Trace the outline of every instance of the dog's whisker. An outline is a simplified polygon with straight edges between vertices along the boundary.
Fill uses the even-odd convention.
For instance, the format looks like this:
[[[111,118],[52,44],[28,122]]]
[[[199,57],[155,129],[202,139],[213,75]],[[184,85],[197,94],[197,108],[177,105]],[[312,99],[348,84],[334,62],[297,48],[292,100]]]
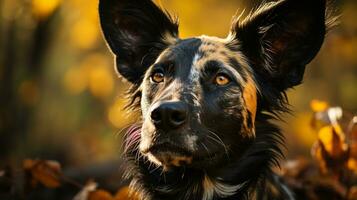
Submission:
[[[181,178],[183,181],[186,171],[186,166],[183,167],[183,172]]]
[[[126,137],[131,131],[132,133],[132,130],[137,128],[141,128],[141,125],[139,124],[130,124],[128,125],[127,125],[116,132],[115,134],[116,138],[117,136],[122,134],[125,130],[124,137]]]
[[[203,146],[207,153],[209,158],[212,159],[212,156],[209,150],[206,145],[202,142],[201,143],[202,147]]]
[[[217,134],[211,130],[208,129],[206,130],[216,138],[212,138],[210,135],[206,135],[210,138],[215,141],[223,147],[226,155],[229,160],[229,153],[228,148],[223,141],[218,135],[219,134]]]
[[[150,173],[152,173],[159,169],[160,167],[161,166],[156,166],[155,168],[150,171]],[[153,167],[152,166],[152,164],[150,164],[149,168]]]
[[[167,182],[166,179],[166,175],[164,170],[162,170],[160,174],[160,176],[162,176],[164,180],[165,184]]]

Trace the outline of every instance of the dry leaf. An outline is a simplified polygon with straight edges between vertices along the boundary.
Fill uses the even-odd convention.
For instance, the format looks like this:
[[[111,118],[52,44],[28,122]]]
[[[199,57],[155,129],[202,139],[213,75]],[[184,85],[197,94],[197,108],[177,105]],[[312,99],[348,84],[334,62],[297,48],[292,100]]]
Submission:
[[[346,142],[345,144],[345,140],[344,135],[339,134],[334,127],[330,126],[326,126],[321,129],[318,134],[318,138],[321,142],[326,150],[332,158],[337,159],[343,155],[344,154],[345,154],[348,148]]]
[[[348,196],[348,200],[356,200],[357,198],[357,186],[353,186],[352,188],[351,186]]]
[[[74,200],[113,200],[115,199],[110,192],[107,191],[102,189],[97,189],[97,183],[93,181],[89,181],[83,188],[74,198]]]
[[[43,160],[37,160],[26,159],[23,163],[23,167],[26,173],[27,172],[30,176],[30,182],[32,186],[36,186],[38,182],[49,188],[56,188],[60,186],[61,184],[60,178],[61,176],[61,167],[59,163],[55,161]]]
[[[349,170],[350,170],[357,174],[357,160],[354,158],[350,158],[348,161],[347,165]]]
[[[83,188],[74,198],[73,200],[88,200],[88,198],[90,194],[90,193],[95,191],[97,187],[97,183],[93,181],[89,181]]]
[[[340,182],[333,178],[329,177],[321,177],[318,179],[313,180],[314,184],[313,185],[317,197],[322,200],[326,199],[326,195],[328,198],[329,199],[343,199],[343,197],[345,197],[347,193],[347,188]]]
[[[114,197],[107,191],[100,189],[89,193],[89,195],[88,200],[114,200]]]
[[[342,169],[346,166],[349,155],[348,147],[343,138],[342,139],[332,126],[326,126],[320,130],[318,136],[318,140],[315,144],[312,150],[313,151],[313,155],[317,160],[319,164],[320,169],[323,174],[326,174],[331,171],[334,175],[339,176]]]
[[[351,157],[357,159],[357,116],[355,116],[351,122],[350,125],[350,131],[349,136],[350,142],[350,151]]]
[[[120,189],[116,194],[114,199],[117,200],[140,200],[139,196],[136,192],[132,191],[129,187],[124,187]]]

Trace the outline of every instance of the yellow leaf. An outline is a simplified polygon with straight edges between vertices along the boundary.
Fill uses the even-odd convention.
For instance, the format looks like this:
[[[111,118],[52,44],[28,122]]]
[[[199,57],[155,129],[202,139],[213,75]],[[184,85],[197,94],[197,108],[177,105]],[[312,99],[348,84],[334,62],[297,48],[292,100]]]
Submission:
[[[324,147],[331,157],[337,158],[338,157],[342,154],[347,151],[347,146],[344,141],[344,138],[335,131],[334,127],[330,126],[326,126],[322,128],[321,128],[318,135],[319,140],[321,141],[324,146]]]
[[[318,136],[318,140],[313,147],[312,150],[313,155],[319,163],[320,171],[324,174],[331,172],[333,176],[337,178],[341,176],[342,170],[346,168],[349,155],[348,146],[345,142],[343,138],[337,133],[333,126],[324,126],[319,132]]]

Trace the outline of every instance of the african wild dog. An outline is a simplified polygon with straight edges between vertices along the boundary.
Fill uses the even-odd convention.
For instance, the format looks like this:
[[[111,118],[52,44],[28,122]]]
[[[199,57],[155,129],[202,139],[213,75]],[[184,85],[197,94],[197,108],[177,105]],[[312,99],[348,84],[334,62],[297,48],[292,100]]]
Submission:
[[[126,140],[125,156],[128,161],[127,175],[131,180],[131,185],[146,200],[167,200],[293,199],[293,195],[279,180],[271,168],[277,164],[282,156],[283,136],[272,122],[280,112],[286,111],[287,101],[285,91],[301,83],[306,65],[313,59],[320,49],[325,36],[327,20],[325,16],[326,8],[326,0],[282,0],[264,4],[244,18],[238,16],[234,21],[227,39],[205,36],[186,39],[180,39],[178,35],[178,23],[165,12],[161,10],[150,0],[100,0],[99,8],[101,24],[105,37],[116,58],[116,68],[119,74],[132,84],[131,96],[133,105],[142,111],[142,125],[130,128]]]

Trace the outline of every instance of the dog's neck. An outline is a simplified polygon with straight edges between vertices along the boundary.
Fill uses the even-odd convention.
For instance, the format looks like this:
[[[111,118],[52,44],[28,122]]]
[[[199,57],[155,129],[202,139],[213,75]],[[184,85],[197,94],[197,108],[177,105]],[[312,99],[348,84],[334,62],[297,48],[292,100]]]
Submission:
[[[276,126],[269,121],[273,119],[268,115],[261,114],[257,116],[256,127],[256,138],[252,145],[246,149],[243,155],[238,159],[236,159],[225,165],[212,169],[192,169],[183,167],[172,169],[165,173],[161,167],[157,167],[150,163],[146,158],[141,156],[137,157],[138,153],[136,149],[127,152],[127,158],[130,164],[126,171],[127,177],[132,179],[131,184],[134,190],[138,191],[145,200],[187,200],[195,199],[210,200],[251,199],[256,199],[260,192],[266,192],[266,182],[267,174],[271,174],[271,167],[278,164],[278,160],[282,155],[280,145],[283,141],[283,137]]]

